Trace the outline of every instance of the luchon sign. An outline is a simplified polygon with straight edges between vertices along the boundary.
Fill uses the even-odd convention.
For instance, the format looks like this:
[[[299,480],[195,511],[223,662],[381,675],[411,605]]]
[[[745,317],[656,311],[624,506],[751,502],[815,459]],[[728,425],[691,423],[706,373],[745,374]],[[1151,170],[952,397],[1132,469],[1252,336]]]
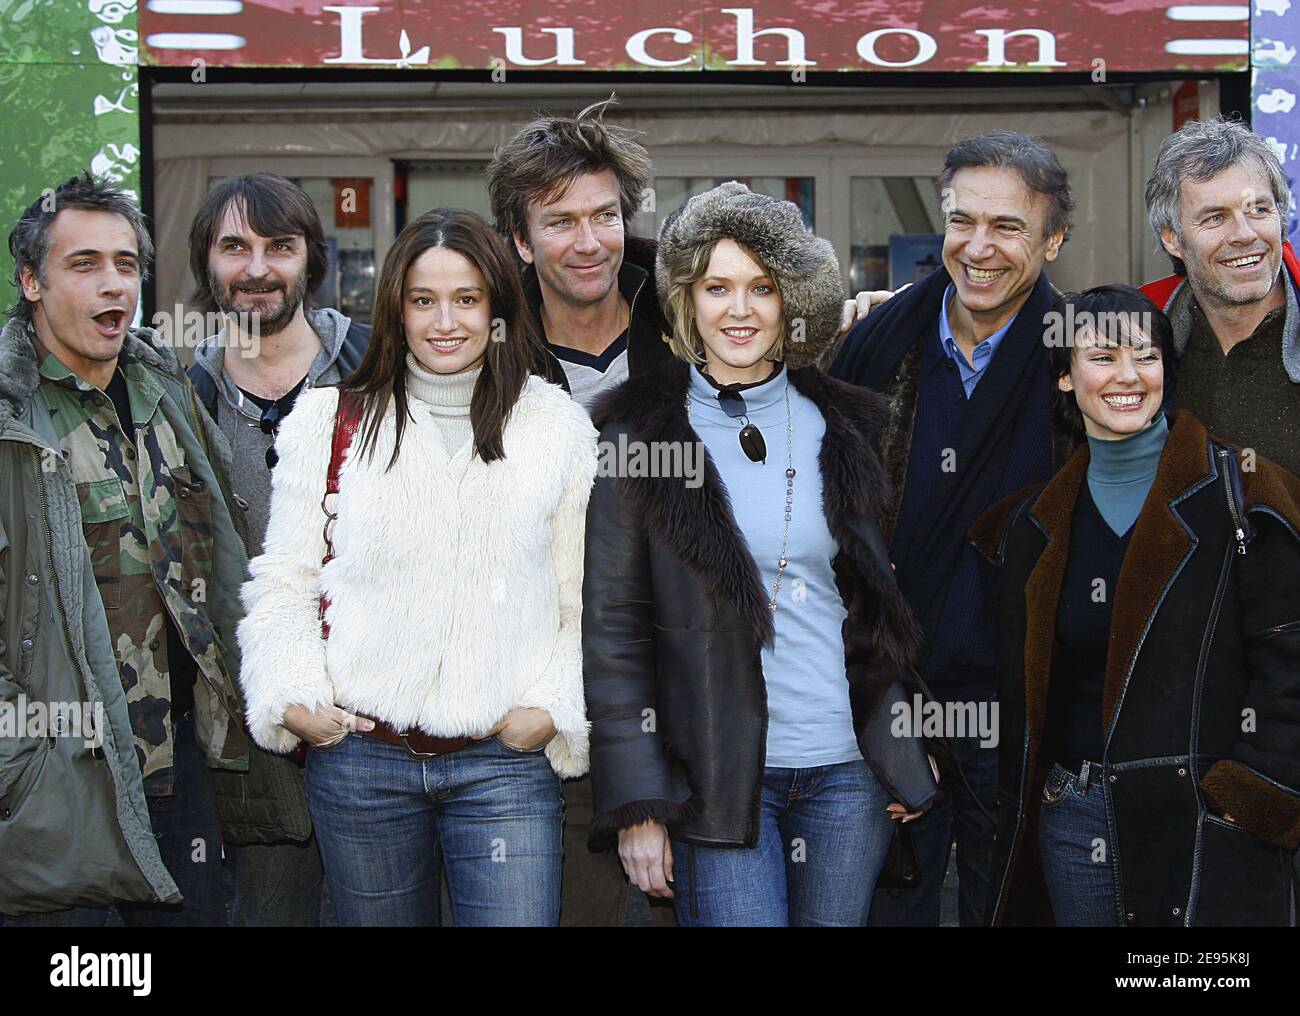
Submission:
[[[813,7],[772,0],[732,6],[661,0],[631,4],[598,0],[462,0],[456,3],[350,2],[311,0],[150,0],[139,11],[142,62],[156,65],[263,66],[534,70],[763,70],[782,73],[853,70],[947,72],[1070,71],[1103,75],[1108,71],[1233,71],[1249,66],[1249,5],[1153,0],[1092,0],[1086,3],[971,4],[964,0],[823,0]]]

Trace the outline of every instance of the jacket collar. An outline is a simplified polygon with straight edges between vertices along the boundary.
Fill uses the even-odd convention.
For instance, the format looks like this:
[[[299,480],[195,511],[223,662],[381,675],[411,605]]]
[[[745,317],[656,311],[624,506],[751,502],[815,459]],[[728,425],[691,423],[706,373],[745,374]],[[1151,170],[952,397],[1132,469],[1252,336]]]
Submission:
[[[313,361],[307,375],[309,384],[313,384],[338,358],[351,324],[351,318],[334,308],[322,307],[304,310],[304,315],[308,323],[320,340],[322,348]],[[195,362],[209,375],[220,390],[233,389],[228,380],[224,383],[225,329],[199,343],[195,350]]]
[[[1282,363],[1292,383],[1300,383],[1300,259],[1289,241],[1283,244],[1282,276],[1289,282],[1285,289],[1285,312],[1282,341]],[[1179,357],[1184,353],[1191,334],[1193,293],[1185,277],[1175,275],[1143,286],[1141,290],[1163,308],[1173,324],[1175,349]]]
[[[40,378],[36,351],[29,337],[26,324],[16,318],[8,320],[0,332],[0,430],[12,420],[25,416],[37,389]],[[179,363],[171,350],[162,344],[161,337],[154,329],[142,327],[128,329],[122,349],[123,359],[136,361],[176,378],[180,376]]]
[[[1169,412],[1170,430],[1151,489],[1134,526],[1114,591],[1110,641],[1103,690],[1103,731],[1107,735],[1122,697],[1130,667],[1144,635],[1167,590],[1185,564],[1193,548],[1192,535],[1178,512],[1178,503],[1213,479],[1217,471],[1211,460],[1209,436],[1200,421],[1188,411]],[[1090,461],[1090,450],[1085,442],[1045,487],[1029,514],[1048,541],[1028,579],[1025,594],[1030,614],[1025,646],[1026,718],[1031,732],[1041,733],[1045,720],[1058,605],[1068,563],[1072,517]]]
[[[667,341],[668,326],[663,316],[655,286],[654,271],[656,245],[653,240],[628,236],[625,241],[624,256],[618,279],[619,291],[632,309],[628,338],[628,364],[630,373],[638,374],[672,357]],[[525,300],[544,339],[549,342],[549,337],[545,336],[541,314],[542,294],[534,265],[523,265],[522,276]]]

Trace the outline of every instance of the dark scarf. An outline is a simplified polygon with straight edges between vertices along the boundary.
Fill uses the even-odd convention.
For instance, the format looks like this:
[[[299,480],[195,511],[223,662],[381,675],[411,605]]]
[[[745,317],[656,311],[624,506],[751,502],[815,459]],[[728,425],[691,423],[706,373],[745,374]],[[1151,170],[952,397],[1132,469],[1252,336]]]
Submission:
[[[920,506],[913,530],[917,534],[896,562],[900,584],[923,626],[930,631],[937,624],[950,578],[970,525],[996,498],[998,485],[1032,386],[1046,382],[1046,349],[1043,344],[1044,316],[1061,304],[1046,275],[1042,273],[1003,341],[968,405],[957,447],[951,496]],[[900,366],[907,354],[935,336],[950,275],[942,267],[874,312],[847,337],[829,370],[831,376],[878,391],[887,391],[902,381]],[[1047,432],[1042,439],[1052,442],[1058,466],[1069,453],[1070,439]],[[919,369],[920,356],[908,357],[912,370]]]

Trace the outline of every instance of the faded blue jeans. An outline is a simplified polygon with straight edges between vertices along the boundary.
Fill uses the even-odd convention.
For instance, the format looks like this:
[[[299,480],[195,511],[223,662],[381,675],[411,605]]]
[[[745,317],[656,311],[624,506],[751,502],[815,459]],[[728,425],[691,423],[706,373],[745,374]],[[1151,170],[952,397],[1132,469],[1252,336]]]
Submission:
[[[1087,784],[1083,785],[1079,772],[1071,772],[1058,763],[1053,768],[1043,786],[1039,827],[1039,839],[1042,867],[1057,927],[1113,927],[1119,925],[1113,869],[1112,845],[1108,831],[1105,802],[1105,787],[1100,765],[1090,765]]]
[[[873,888],[883,866],[894,830],[886,809],[891,800],[864,760],[826,766],[796,769],[768,767],[763,772],[759,842],[755,848],[712,848],[673,842],[674,906],[680,927],[799,926],[863,926],[867,920]]]
[[[494,737],[447,755],[422,760],[411,757],[404,749],[358,734],[350,734],[337,745],[308,751],[305,774],[308,803],[335,913],[340,926],[437,926],[439,915],[439,858],[445,867],[455,926],[556,926],[560,908],[563,808],[559,781],[542,751],[524,752],[506,746]]]

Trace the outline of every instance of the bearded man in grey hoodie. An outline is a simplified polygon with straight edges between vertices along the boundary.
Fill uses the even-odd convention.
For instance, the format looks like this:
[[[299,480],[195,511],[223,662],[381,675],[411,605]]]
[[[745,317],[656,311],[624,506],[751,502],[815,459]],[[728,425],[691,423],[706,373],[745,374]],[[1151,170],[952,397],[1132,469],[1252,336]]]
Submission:
[[[309,297],[325,275],[329,259],[320,218],[308,195],[292,181],[267,172],[226,179],[206,195],[190,229],[190,267],[196,283],[195,302],[204,313],[222,313],[223,328],[196,348],[195,363],[188,372],[198,397],[232,445],[234,484],[247,499],[248,558],[260,555],[269,512],[275,436],[302,389],[337,384],[358,365],[369,341],[370,330],[332,308],[309,308]],[[263,768],[276,792],[264,801],[269,808],[294,801],[301,838],[285,842],[282,831],[273,837],[252,808],[246,828],[225,837],[235,873],[236,893],[233,920],[237,926],[312,926],[320,924],[323,870],[307,813],[300,764],[254,748],[251,765]]]

